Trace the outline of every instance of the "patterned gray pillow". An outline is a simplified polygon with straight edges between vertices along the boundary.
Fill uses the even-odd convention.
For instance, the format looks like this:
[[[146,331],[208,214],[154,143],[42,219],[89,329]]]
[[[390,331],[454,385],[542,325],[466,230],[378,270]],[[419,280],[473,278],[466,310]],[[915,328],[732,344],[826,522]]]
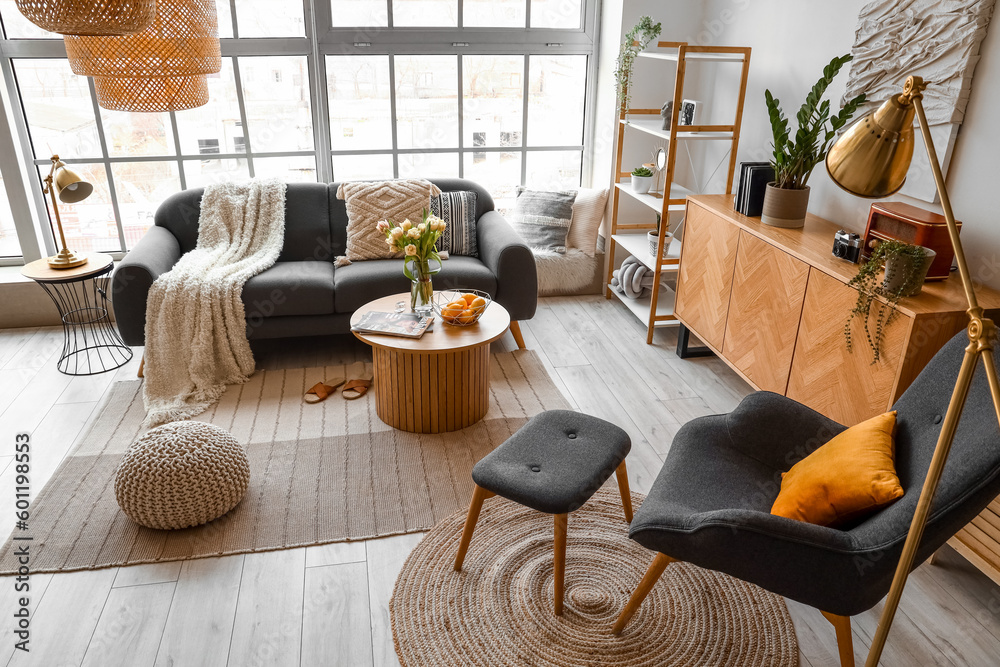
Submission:
[[[471,191],[456,191],[454,192],[442,192],[439,196],[431,197],[431,212],[446,222],[447,226],[438,243],[439,250],[446,251],[450,254],[478,257],[478,247],[476,221],[477,194]]]
[[[519,191],[513,211],[508,216],[514,228],[530,247],[550,250],[560,253],[566,253],[567,237],[571,225],[574,202],[576,198],[576,191],[544,191],[525,189]]]

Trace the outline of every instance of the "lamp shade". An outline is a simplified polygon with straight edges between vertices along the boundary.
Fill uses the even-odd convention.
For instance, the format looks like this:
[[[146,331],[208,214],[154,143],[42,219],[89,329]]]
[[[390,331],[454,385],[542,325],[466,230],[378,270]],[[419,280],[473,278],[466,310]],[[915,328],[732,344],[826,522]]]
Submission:
[[[191,76],[130,78],[118,77],[95,77],[94,81],[98,104],[103,108],[110,110],[137,112],[157,112],[178,111],[199,107],[209,102],[209,90],[207,80],[204,75]]]
[[[148,28],[136,35],[103,37],[73,36],[64,37],[68,59],[75,74],[95,77],[118,77],[137,78],[191,76],[218,73],[221,69],[221,55],[218,34],[218,20],[214,0],[158,0],[156,18]]]
[[[93,186],[74,171],[65,166],[63,162],[57,161],[55,167],[55,171],[53,179],[53,185],[59,200],[65,203],[76,203],[88,197],[93,191]]]
[[[914,136],[913,123],[915,112],[913,105],[906,95],[890,98],[878,109],[863,116],[848,129],[828,152],[826,159],[827,170],[835,183],[845,190],[859,197],[872,198],[886,197],[898,191],[904,185],[914,149]]]
[[[156,15],[156,0],[106,0],[99,2],[83,0],[16,0],[17,9],[32,23],[45,30],[65,35],[125,35],[138,33],[150,26]]]

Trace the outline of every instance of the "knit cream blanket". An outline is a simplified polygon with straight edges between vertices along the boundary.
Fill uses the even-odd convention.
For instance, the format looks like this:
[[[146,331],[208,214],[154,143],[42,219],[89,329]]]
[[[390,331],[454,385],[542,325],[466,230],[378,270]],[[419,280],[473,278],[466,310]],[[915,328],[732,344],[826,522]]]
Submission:
[[[227,384],[245,383],[256,367],[246,334],[245,312],[241,296],[245,281],[275,264],[283,245],[285,214],[285,184],[275,178],[239,184],[225,183],[207,187],[202,198],[196,249],[183,255],[174,267],[154,282],[148,295],[145,328],[145,356],[143,397],[147,414],[146,427],[197,416],[218,401]]]

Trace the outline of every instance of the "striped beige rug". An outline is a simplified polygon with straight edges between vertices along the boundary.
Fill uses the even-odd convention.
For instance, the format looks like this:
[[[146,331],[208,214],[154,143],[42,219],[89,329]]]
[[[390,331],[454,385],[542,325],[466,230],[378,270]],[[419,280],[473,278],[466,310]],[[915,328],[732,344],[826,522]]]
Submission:
[[[130,443],[140,434],[143,416],[140,380],[115,383],[89,432],[79,441],[32,504],[30,530],[17,536],[32,536],[32,572],[58,572],[254,552],[423,531],[467,505],[472,490],[471,467],[539,411],[568,407],[534,352],[520,351],[492,355],[490,410],[484,420],[462,431],[437,435],[418,435],[392,429],[377,419],[373,393],[351,402],[336,395],[314,406],[303,403],[302,393],[320,379],[344,374],[344,367],[260,371],[244,386],[231,386],[214,410],[198,418],[230,430],[246,446],[251,468],[251,485],[245,498],[232,512],[204,526],[178,531],[158,531],[134,525],[119,509],[114,495],[114,476],[119,460]],[[17,572],[10,539],[0,551],[0,576]]]

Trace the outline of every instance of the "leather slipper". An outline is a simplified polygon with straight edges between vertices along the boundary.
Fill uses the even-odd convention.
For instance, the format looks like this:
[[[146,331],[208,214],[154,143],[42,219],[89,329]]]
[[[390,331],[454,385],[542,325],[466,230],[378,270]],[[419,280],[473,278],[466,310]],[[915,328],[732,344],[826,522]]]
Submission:
[[[355,400],[365,395],[373,382],[373,376],[369,371],[363,374],[358,378],[349,380],[344,386],[342,392],[342,396],[348,400]]]
[[[345,378],[337,378],[333,380],[327,380],[317,383],[306,392],[304,396],[304,402],[311,404],[321,402],[336,391],[336,389],[345,383]]]

